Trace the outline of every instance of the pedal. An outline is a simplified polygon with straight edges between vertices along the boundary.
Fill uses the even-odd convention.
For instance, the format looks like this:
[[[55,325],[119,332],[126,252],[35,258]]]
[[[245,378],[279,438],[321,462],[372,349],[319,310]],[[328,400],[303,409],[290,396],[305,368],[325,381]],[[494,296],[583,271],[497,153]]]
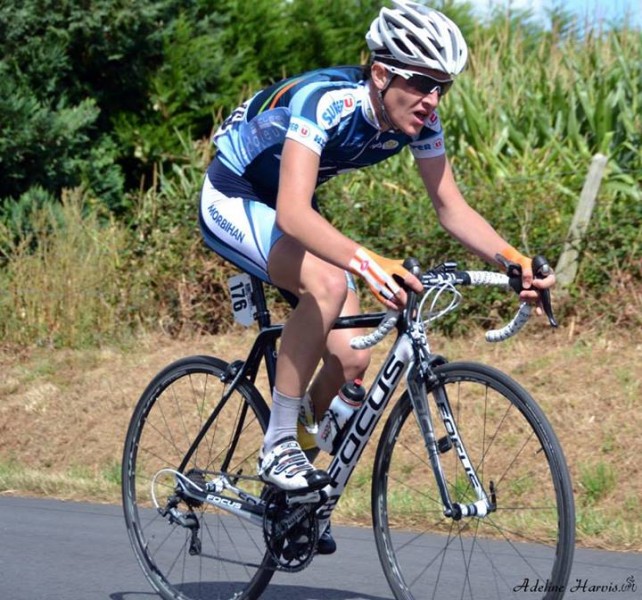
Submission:
[[[288,492],[287,493],[285,498],[287,506],[292,506],[302,504],[313,504],[317,503],[319,504],[324,503],[327,499],[327,494],[322,490],[316,490],[318,491]]]
[[[441,438],[437,441],[438,450],[442,455],[452,449],[453,445],[451,440],[449,436],[445,436]]]

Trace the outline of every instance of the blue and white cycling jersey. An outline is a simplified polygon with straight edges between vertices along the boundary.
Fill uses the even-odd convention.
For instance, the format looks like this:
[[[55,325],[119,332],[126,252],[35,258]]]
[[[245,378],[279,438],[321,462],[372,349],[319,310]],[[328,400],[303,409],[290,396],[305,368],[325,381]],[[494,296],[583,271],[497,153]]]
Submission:
[[[221,172],[217,162],[250,186],[256,197],[273,206],[277,195],[281,150],[286,139],[293,139],[305,145],[321,157],[317,185],[341,173],[375,164],[396,154],[408,145],[416,158],[440,156],[445,152],[442,127],[436,111],[429,117],[419,135],[412,137],[397,131],[380,132],[369,96],[368,83],[364,81],[362,67],[337,67],[317,70],[283,80],[263,90],[235,110],[215,134],[213,139],[219,151],[209,171],[210,181],[221,183]]]

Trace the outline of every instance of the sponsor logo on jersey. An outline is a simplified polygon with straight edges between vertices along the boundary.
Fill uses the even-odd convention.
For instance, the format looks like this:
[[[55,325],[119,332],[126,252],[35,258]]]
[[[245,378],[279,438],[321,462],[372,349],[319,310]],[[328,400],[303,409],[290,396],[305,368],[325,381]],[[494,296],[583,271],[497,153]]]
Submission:
[[[441,130],[441,124],[439,116],[437,112],[433,112],[425,119],[424,123],[425,127],[437,132]]]
[[[296,122],[291,122],[289,126],[289,132],[295,133],[299,137],[305,138],[309,137],[310,133],[310,129],[306,125]]]
[[[412,146],[413,149],[421,152],[435,150],[441,150],[444,145],[444,141],[442,137],[431,138],[430,141],[425,141],[418,143],[413,143]]]
[[[302,143],[317,153],[320,154],[325,144],[326,140],[322,131],[320,131],[312,124],[307,124],[306,122],[299,119],[293,118],[290,122],[288,129],[287,137],[294,139]]]
[[[369,146],[369,148],[374,150],[378,149],[389,150],[393,150],[399,147],[400,142],[397,140],[388,140],[384,142],[378,142]]]
[[[348,92],[329,92],[322,97],[317,107],[317,121],[322,128],[329,129],[338,124],[342,117],[346,116],[351,113],[356,109],[357,103],[353,94]]]

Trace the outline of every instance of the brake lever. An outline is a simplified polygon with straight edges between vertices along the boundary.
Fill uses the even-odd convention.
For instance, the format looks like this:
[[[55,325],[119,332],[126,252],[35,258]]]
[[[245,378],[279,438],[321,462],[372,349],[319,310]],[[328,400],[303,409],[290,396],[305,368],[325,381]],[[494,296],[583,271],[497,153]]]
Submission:
[[[522,278],[522,269],[521,265],[509,261],[500,254],[496,254],[496,259],[503,267],[509,279],[509,285],[518,296],[523,291]]]
[[[420,278],[421,274],[420,264],[418,259],[413,257],[409,257],[404,260],[402,266],[418,278]]]
[[[496,258],[503,266],[509,279],[509,286],[519,295],[523,289],[522,280],[522,269],[521,265],[511,262],[501,255],[497,253]],[[559,325],[553,313],[550,290],[548,289],[537,289],[539,295],[542,307],[552,327],[557,328]],[[552,273],[552,269],[546,258],[540,255],[536,255],[532,260],[532,268],[535,279],[543,279]]]
[[[548,289],[541,289],[537,291],[539,293],[542,306],[551,326],[557,328],[559,325],[553,313],[550,290]],[[535,278],[543,279],[553,272],[546,258],[540,255],[536,255],[532,260],[532,267]]]

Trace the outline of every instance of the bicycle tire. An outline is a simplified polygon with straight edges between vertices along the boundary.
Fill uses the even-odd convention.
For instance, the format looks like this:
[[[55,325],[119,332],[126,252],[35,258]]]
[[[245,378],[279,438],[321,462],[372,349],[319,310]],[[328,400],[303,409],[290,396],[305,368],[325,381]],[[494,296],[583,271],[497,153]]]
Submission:
[[[176,474],[162,469],[178,470],[204,423],[216,410],[216,415],[192,453],[182,473],[196,479],[202,471],[255,475],[257,458],[269,417],[269,409],[259,392],[248,381],[241,381],[225,403],[220,402],[227,385],[221,380],[229,364],[214,357],[194,356],[179,360],[165,368],[150,382],[135,408],[126,437],[122,466],[122,496],[127,531],[138,561],[151,584],[167,600],[202,600],[214,598],[253,600],[261,594],[273,576],[274,565],[264,545],[262,529],[207,502],[188,504],[184,499],[176,508],[185,516],[191,512],[198,520],[199,554],[191,555],[192,530],[164,516],[154,507],[152,493],[161,505],[175,494]],[[251,479],[239,481],[238,485],[259,496],[264,484]]]
[[[493,480],[496,491],[497,510],[482,518],[465,517],[458,521],[445,517],[437,485],[416,419],[408,417],[413,411],[407,390],[392,410],[380,438],[375,461],[372,490],[373,523],[378,553],[388,582],[397,600],[416,600],[420,598],[499,599],[523,597],[526,590],[533,599],[558,600],[564,596],[573,560],[575,523],[572,484],[562,449],[549,422],[529,393],[511,378],[494,368],[474,363],[458,362],[439,366],[434,370],[438,382],[427,390],[431,412],[434,407],[430,397],[439,387],[445,389],[464,446],[486,492]],[[442,447],[440,457],[452,502],[470,503],[477,500],[455,449]],[[443,422],[433,414],[437,439],[447,435]]]

